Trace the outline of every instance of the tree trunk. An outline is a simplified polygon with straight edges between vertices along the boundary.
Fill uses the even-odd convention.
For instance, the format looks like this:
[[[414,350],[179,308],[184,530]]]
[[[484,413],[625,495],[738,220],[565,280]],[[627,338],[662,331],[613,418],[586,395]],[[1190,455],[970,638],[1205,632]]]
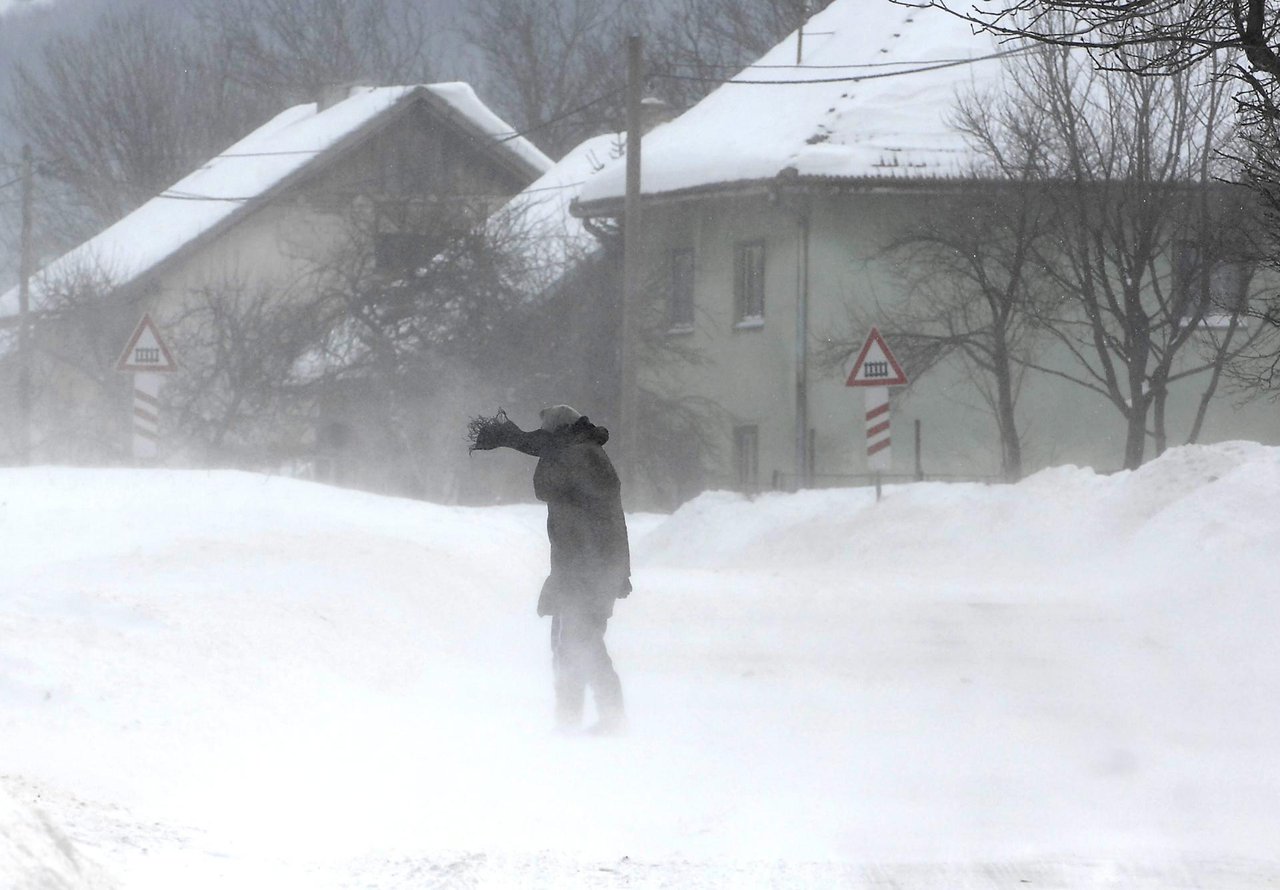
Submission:
[[[1141,407],[1132,406],[1126,415],[1127,421],[1126,438],[1123,469],[1136,469],[1142,465],[1145,451],[1146,429],[1146,419],[1148,404],[1145,399]]]
[[[1016,422],[1011,365],[1002,331],[997,329],[993,352],[997,391],[997,424],[1001,440],[1002,475],[1006,481],[1016,481],[1022,477],[1022,458],[1020,440]]]
[[[1154,453],[1157,457],[1163,454],[1167,447],[1166,406],[1168,391],[1165,378],[1162,374],[1153,380],[1152,417],[1154,444]]]

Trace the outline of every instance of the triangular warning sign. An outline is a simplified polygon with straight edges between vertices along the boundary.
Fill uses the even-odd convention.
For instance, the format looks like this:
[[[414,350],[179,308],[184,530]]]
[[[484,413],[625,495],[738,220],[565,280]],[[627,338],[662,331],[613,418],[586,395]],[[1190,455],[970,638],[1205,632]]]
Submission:
[[[883,387],[904,385],[908,383],[908,379],[877,328],[873,327],[860,351],[846,382],[846,386],[861,387]]]
[[[157,328],[148,313],[144,315],[133,333],[116,366],[117,371],[136,372],[155,372],[164,373],[176,371],[178,366],[160,336]]]

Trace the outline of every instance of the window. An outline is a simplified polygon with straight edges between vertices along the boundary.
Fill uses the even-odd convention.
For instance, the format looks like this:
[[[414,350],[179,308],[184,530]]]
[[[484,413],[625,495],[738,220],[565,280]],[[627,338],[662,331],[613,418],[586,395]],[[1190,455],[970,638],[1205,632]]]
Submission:
[[[755,424],[734,427],[734,452],[737,480],[740,489],[744,491],[755,491],[758,486],[758,428]]]
[[[668,324],[671,331],[686,331],[692,329],[694,321],[694,253],[692,249],[672,249],[669,254]]]
[[[1248,288],[1252,273],[1251,263],[1239,258],[1207,256],[1200,242],[1182,239],[1173,245],[1174,298],[1184,307],[1182,315],[1186,321],[1212,327],[1225,324],[1248,308]]]
[[[763,323],[764,304],[765,246],[763,242],[751,242],[736,245],[734,272],[735,277],[734,286],[736,306],[736,321],[741,324]]]
[[[1248,288],[1252,270],[1248,263],[1239,259],[1216,262],[1208,272],[1208,296],[1209,304],[1206,310],[1206,316],[1227,316],[1244,312],[1248,307]]]
[[[433,255],[433,239],[426,235],[417,233],[379,233],[375,239],[375,265],[380,272],[391,274],[408,274],[426,265]]]

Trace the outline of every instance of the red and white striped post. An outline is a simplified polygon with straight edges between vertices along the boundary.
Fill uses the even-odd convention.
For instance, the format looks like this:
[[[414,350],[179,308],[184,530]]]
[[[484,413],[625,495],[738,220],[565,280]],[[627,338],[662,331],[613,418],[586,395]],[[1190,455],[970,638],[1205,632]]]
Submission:
[[[132,449],[134,458],[140,461],[153,461],[158,455],[159,429],[159,392],[163,379],[162,374],[147,372],[134,372],[133,377]]]
[[[159,394],[165,374],[177,371],[177,365],[149,315],[144,315],[131,337],[116,366],[119,371],[133,373],[133,392],[131,417],[133,458],[140,463],[153,462],[159,455],[159,419],[160,407]]]
[[[865,403],[866,445],[867,460],[869,468],[878,472],[888,471],[892,467],[891,452],[891,431],[889,391],[888,387],[869,387],[864,390]]]
[[[846,382],[847,386],[864,388],[865,402],[865,436],[867,467],[874,471],[877,500],[881,493],[881,474],[890,470],[892,466],[891,448],[890,387],[907,384],[908,379],[877,328],[873,327],[857,357]]]

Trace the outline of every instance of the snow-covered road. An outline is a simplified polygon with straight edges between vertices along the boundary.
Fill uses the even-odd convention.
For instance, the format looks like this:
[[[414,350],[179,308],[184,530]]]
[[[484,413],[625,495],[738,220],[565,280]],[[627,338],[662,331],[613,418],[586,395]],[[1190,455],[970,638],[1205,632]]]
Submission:
[[[1011,487],[929,484],[890,489],[880,505],[864,490],[760,496],[707,493],[672,516],[632,515],[636,594],[620,605],[608,639],[627,691],[632,731],[614,740],[552,734],[547,626],[532,611],[547,559],[541,507],[461,508],[430,505],[239,473],[36,469],[0,471],[0,887],[41,871],[54,887],[832,887],[1270,887],[1280,885],[1280,711],[1280,578],[1273,565],[1280,524],[1280,449],[1231,444],[1176,450],[1136,473],[1107,477],[1061,467]]]

